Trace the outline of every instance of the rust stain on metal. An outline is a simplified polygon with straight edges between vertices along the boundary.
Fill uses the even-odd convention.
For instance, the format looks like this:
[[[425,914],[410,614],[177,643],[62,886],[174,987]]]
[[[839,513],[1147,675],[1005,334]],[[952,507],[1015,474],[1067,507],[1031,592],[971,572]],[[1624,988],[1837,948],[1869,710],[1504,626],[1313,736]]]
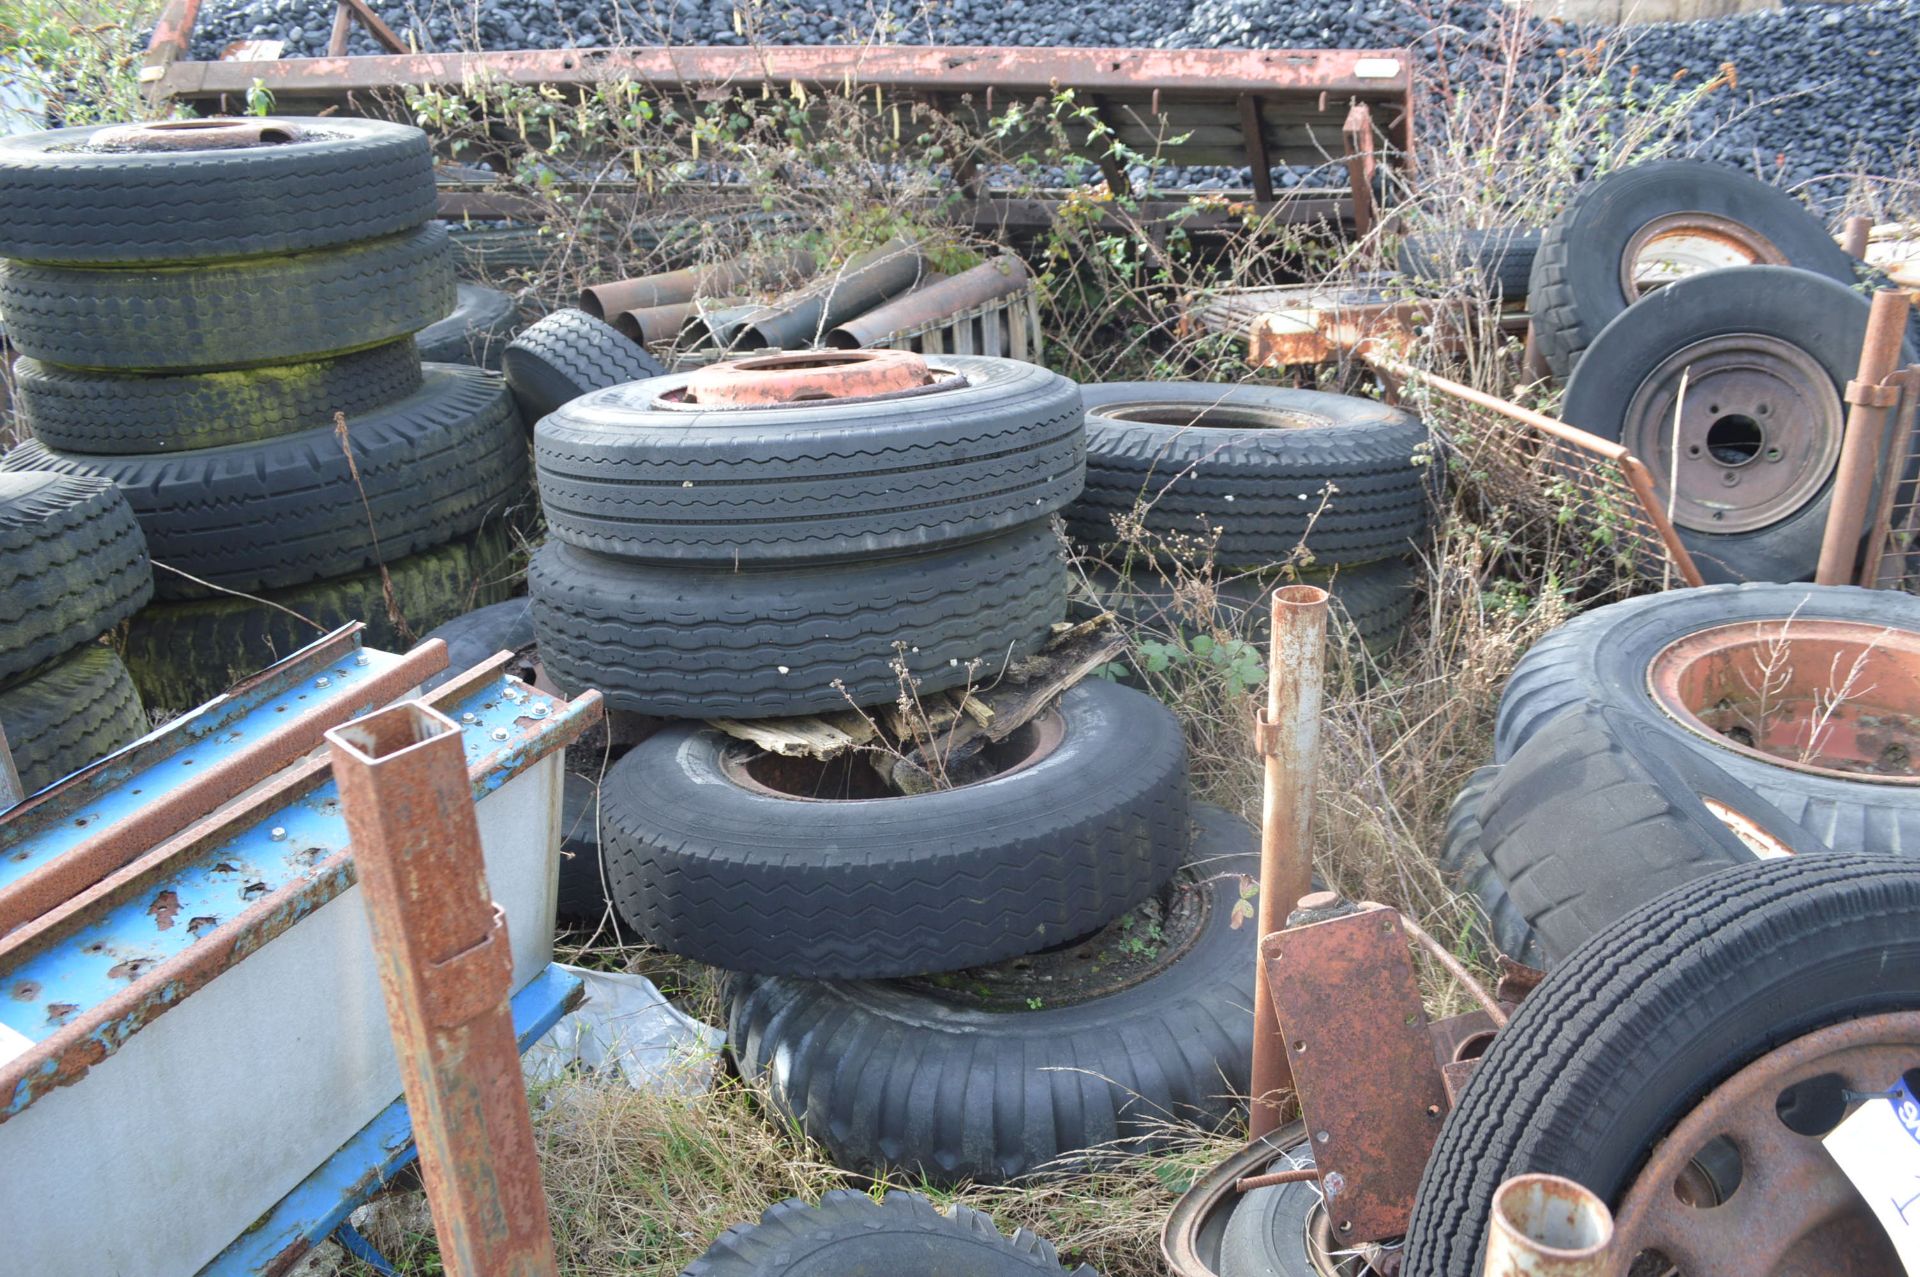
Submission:
[[[109,978],[132,980],[147,972],[155,965],[154,959],[147,957],[127,957],[116,964],[107,971]]]
[[[1757,1277],[1818,1272],[1833,1277],[1866,1277],[1903,1271],[1883,1228],[1815,1134],[1797,1134],[1778,1115],[1782,1096],[1803,1083],[1831,1091],[1830,1077],[1857,1094],[1884,1094],[1914,1063],[1914,1044],[1920,1041],[1920,1013],[1908,1012],[1855,1019],[1795,1039],[1741,1070],[1705,1096],[1654,1149],[1615,1213],[1615,1254],[1624,1257],[1656,1249],[1690,1277]],[[1709,1148],[1724,1138],[1739,1151],[1737,1192],[1719,1177],[1726,1163]]]
[[[207,915],[200,915],[189,920],[188,927],[189,934],[197,937],[214,928],[218,925],[219,920],[217,916]]]
[[[711,365],[692,374],[686,383],[686,400],[705,406],[747,408],[812,401],[865,399],[898,394],[931,385],[934,379],[925,358],[911,352],[892,350],[856,350],[755,356]]]
[[[168,889],[158,894],[148,908],[149,915],[154,919],[157,929],[163,931],[171,928],[180,908],[180,899],[175,891]]]
[[[76,1003],[51,1003],[48,1008],[48,1022],[56,1025],[65,1023],[67,1019],[80,1010]]]
[[[1560,1176],[1534,1173],[1515,1176],[1505,1181],[1494,1194],[1484,1272],[1487,1277],[1612,1277],[1623,1267],[1609,1247],[1614,1231],[1605,1203],[1584,1186]]]
[[[292,121],[217,116],[194,119],[150,121],[118,125],[96,131],[89,139],[89,145],[109,150],[131,152],[170,152],[215,148],[223,150],[272,146],[301,141],[307,131]]]
[[[1850,406],[1816,573],[1816,584],[1831,585],[1853,582],[1860,568],[1856,560],[1862,546],[1876,474],[1883,457],[1885,435],[1892,412],[1898,402],[1898,386],[1886,384],[1896,372],[1907,333],[1911,303],[1903,291],[1883,287],[1873,298],[1854,383],[1849,388]],[[1855,394],[1856,387],[1869,393]]]
[[[511,958],[503,912],[488,898],[478,828],[458,724],[419,704],[402,704],[329,731],[333,769],[350,835],[441,1255],[451,1277],[544,1277],[558,1273],[510,1011]]]
[[[1357,912],[1267,935],[1262,944],[1263,963],[1306,1126],[1313,1135],[1315,1159],[1336,1241],[1348,1245],[1400,1236],[1405,1232],[1420,1176],[1449,1104],[1400,914],[1379,905],[1362,905]]]
[[[14,985],[12,996],[16,1001],[30,1002],[36,999],[40,993],[40,985],[34,981],[21,981]]]

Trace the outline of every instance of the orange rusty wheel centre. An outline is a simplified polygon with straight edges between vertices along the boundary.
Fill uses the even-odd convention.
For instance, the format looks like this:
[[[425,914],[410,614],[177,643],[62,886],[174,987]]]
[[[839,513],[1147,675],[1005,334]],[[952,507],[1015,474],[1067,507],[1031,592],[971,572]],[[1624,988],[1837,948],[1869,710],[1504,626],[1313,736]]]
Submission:
[[[1660,708],[1679,724],[1722,747],[1768,763],[1810,773],[1858,781],[1903,785],[1920,784],[1920,633],[1859,622],[1789,619],[1735,623],[1703,630],[1672,643],[1655,656],[1648,669],[1649,691]]]
[[[90,139],[91,146],[124,151],[154,151],[220,149],[278,145],[300,141],[304,135],[300,129],[283,121],[234,117],[208,117],[200,119],[146,122],[119,126],[98,131]]]
[[[936,384],[926,360],[916,353],[894,350],[807,352],[749,357],[717,364],[690,375],[685,388],[686,402],[704,406],[746,408],[813,401],[869,399],[910,393]]]

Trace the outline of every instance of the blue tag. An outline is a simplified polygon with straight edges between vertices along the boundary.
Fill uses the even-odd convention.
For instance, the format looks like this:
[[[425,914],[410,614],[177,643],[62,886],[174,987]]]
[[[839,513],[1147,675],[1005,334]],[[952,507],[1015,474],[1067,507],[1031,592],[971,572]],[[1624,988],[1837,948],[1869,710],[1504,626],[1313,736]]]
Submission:
[[[1887,1093],[1895,1115],[1901,1126],[1916,1143],[1920,1145],[1920,1100],[1902,1078]]]

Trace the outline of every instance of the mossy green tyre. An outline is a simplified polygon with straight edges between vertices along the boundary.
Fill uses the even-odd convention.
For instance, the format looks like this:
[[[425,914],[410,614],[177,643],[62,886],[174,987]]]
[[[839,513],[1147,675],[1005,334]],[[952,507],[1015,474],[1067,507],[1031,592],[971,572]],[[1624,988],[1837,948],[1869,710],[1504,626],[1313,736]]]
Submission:
[[[76,368],[104,370],[214,370],[310,359],[371,347],[425,329],[455,308],[453,249],[443,229],[432,226],[347,247],[206,266],[88,269],[9,262],[0,265],[0,313],[6,314],[10,339],[19,352],[32,358]]]
[[[131,508],[109,481],[91,476],[69,476],[30,471],[0,474],[0,687],[14,682],[120,623],[148,601],[154,586],[145,541]]]
[[[365,622],[364,643],[381,650],[405,650],[428,631],[474,608],[502,601],[514,592],[513,537],[498,523],[473,536],[388,563],[394,607],[389,609],[380,571],[373,570],[260,595],[261,601],[230,597],[157,604],[139,613],[130,624],[125,644],[125,658],[146,704],[176,712],[198,706],[240,679],[318,639],[323,633],[355,620]]]
[[[34,793],[146,733],[148,720],[126,667],[110,648],[90,643],[32,679],[0,692],[0,724],[4,724],[12,757],[25,792]]]

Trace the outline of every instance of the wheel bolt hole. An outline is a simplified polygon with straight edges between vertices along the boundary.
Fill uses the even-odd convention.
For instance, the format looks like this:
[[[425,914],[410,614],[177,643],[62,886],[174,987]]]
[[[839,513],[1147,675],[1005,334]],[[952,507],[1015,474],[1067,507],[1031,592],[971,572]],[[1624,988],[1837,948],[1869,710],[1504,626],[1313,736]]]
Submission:
[[[1703,450],[1700,444],[1694,444],[1689,447],[1688,452],[1689,456],[1697,457],[1701,455]]]
[[[1723,465],[1736,467],[1748,464],[1760,454],[1764,446],[1764,438],[1758,422],[1746,414],[1734,413],[1720,416],[1716,406],[1714,420],[1707,432],[1706,445],[1716,461]]]

